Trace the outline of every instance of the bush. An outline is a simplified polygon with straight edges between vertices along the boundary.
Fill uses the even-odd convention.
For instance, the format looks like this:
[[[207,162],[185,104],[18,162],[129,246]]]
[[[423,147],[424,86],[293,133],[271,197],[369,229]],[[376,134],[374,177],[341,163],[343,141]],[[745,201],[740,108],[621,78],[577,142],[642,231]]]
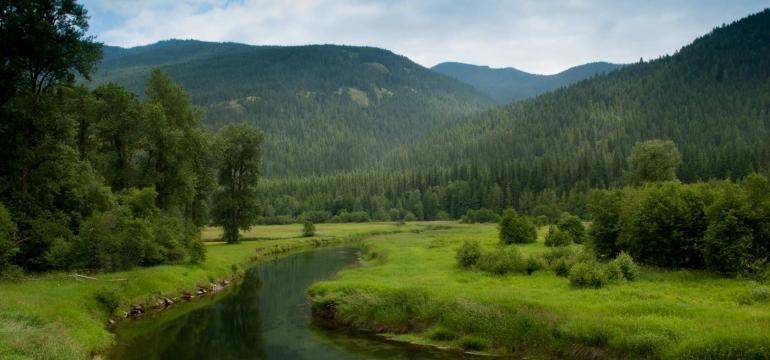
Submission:
[[[566,246],[572,243],[573,238],[570,234],[565,231],[561,230],[561,228],[557,226],[550,226],[545,238],[545,246],[554,247]]]
[[[526,264],[519,250],[515,247],[502,247],[489,252],[483,252],[478,261],[478,267],[482,270],[491,274],[502,275],[512,272],[522,272],[526,268]]]
[[[578,262],[571,267],[569,274],[570,283],[574,286],[581,287],[590,287],[599,288],[604,286],[609,281],[609,277],[604,268],[604,267],[597,263],[592,261],[587,261],[583,262]]]
[[[588,233],[591,247],[599,256],[606,257],[613,257],[619,253],[620,249],[618,242],[620,231],[620,217],[623,194],[620,190],[600,190],[592,193],[589,199],[588,207],[592,217],[592,223]]]
[[[640,273],[638,265],[634,261],[632,257],[625,252],[621,252],[611,263],[614,264],[619,268],[622,274],[622,277],[629,281],[633,281],[638,278]]]
[[[540,257],[532,255],[528,257],[525,263],[524,271],[529,275],[533,273],[547,268],[545,261]]]
[[[316,229],[314,224],[312,221],[306,220],[303,224],[302,236],[305,237],[311,237],[315,235],[315,233]]]
[[[571,237],[571,241],[578,244],[582,244],[585,237],[585,228],[580,218],[574,215],[568,213],[564,213],[557,224],[559,229],[567,233]]]
[[[356,211],[352,212],[342,211],[339,214],[332,218],[332,222],[336,218],[338,221],[335,222],[348,223],[354,223],[369,222],[370,220],[368,213],[364,211]]]
[[[502,244],[523,243],[532,243],[536,241],[537,237],[537,231],[535,225],[526,217],[518,215],[513,209],[508,209],[504,211],[499,224],[499,238]]]
[[[491,210],[482,208],[478,210],[468,210],[462,219],[462,222],[467,223],[496,223],[500,221],[500,216]]]
[[[415,214],[411,212],[407,212],[404,217],[403,220],[406,222],[413,222],[418,220]]]
[[[752,229],[749,223],[750,211],[747,199],[741,195],[738,189],[729,186],[718,194],[714,202],[707,210],[709,224],[704,236],[702,248],[704,259],[708,268],[724,274],[733,274],[747,272],[751,269],[754,259],[752,248],[754,241]]]
[[[481,247],[479,241],[465,241],[461,247],[458,250],[456,254],[456,258],[459,266],[462,268],[468,268],[474,266],[478,262],[481,255]]]
[[[745,292],[738,297],[738,302],[744,305],[748,305],[756,303],[763,303],[770,302],[770,287],[765,285],[761,285],[756,283],[751,283],[748,287]]]

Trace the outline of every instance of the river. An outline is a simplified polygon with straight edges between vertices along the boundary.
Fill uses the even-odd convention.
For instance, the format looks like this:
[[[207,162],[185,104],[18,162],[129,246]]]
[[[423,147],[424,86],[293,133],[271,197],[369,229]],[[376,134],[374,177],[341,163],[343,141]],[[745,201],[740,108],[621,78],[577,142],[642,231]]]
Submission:
[[[350,248],[323,248],[260,263],[248,270],[241,285],[221,295],[197,304],[186,304],[143,320],[123,322],[115,330],[118,342],[105,356],[109,359],[316,359],[460,359],[462,355],[429,349],[403,345],[364,335],[356,335],[345,332],[324,330],[313,324],[306,289],[314,282],[330,278],[342,268],[356,264],[357,250]]]

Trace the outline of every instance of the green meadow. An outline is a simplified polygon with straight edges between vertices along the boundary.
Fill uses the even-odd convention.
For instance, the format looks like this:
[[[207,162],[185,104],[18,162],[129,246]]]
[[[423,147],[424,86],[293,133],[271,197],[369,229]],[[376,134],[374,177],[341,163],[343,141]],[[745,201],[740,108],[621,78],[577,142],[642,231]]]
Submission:
[[[492,275],[476,270],[458,268],[455,253],[464,240],[480,240],[485,250],[492,251],[499,245],[495,225],[457,225],[447,230],[424,233],[410,233],[376,236],[365,240],[361,267],[344,270],[333,280],[316,283],[309,290],[317,317],[329,320],[334,324],[382,334],[397,340],[437,346],[462,351],[533,357],[714,359],[719,358],[770,359],[770,296],[767,292],[767,285],[748,280],[726,278],[703,272],[686,270],[670,271],[643,267],[639,278],[632,282],[624,280],[612,282],[601,288],[576,288],[566,278],[544,269],[530,274]],[[551,251],[543,243],[545,232],[541,227],[537,243],[516,245],[525,256],[536,257]]]
[[[71,273],[53,273],[10,281],[0,281],[0,359],[81,359],[96,355],[113,344],[114,338],[105,325],[112,316],[120,317],[133,304],[154,304],[159,298],[179,296],[183,291],[194,291],[198,285],[206,285],[221,279],[236,277],[250,264],[262,258],[323,246],[347,243],[375,234],[426,230],[436,225],[413,223],[402,225],[392,223],[369,223],[365,224],[318,224],[315,237],[301,238],[302,225],[256,226],[243,234],[246,239],[272,239],[244,241],[233,245],[217,242],[208,242],[206,260],[201,264],[160,265],[119,272],[87,275],[99,280],[92,280],[73,277]],[[119,307],[111,314],[97,298],[99,294],[114,295]],[[210,241],[216,239],[221,230],[207,227],[202,236]],[[254,250],[262,248],[259,254]]]

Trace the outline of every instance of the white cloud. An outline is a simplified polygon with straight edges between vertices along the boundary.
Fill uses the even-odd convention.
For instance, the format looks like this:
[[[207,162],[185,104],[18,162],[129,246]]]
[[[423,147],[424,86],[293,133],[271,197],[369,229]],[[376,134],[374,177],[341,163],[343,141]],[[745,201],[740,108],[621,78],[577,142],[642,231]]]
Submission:
[[[229,41],[260,45],[292,45],[326,43],[375,46],[390,49],[426,66],[445,61],[457,61],[501,67],[510,66],[537,73],[554,73],[575,65],[591,61],[632,62],[642,57],[653,58],[674,51],[716,26],[760,10],[765,6],[761,1],[722,2],[689,0],[644,2],[597,0],[546,1],[498,0],[381,0],[275,0],[248,0],[236,1],[216,0],[152,1],[86,0],[85,5],[92,17],[92,27],[99,40],[111,45],[134,46],[171,38]]]

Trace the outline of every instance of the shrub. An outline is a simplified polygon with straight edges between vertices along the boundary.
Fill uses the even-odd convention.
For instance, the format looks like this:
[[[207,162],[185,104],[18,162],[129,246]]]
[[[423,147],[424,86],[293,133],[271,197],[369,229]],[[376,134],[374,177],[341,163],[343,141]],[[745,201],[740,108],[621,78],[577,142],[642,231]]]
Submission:
[[[585,261],[583,262],[578,262],[571,267],[569,274],[569,279],[571,284],[578,287],[590,287],[599,288],[605,285],[610,280],[603,266],[593,261]]]
[[[312,221],[306,220],[303,224],[302,236],[305,237],[311,237],[315,235],[315,233],[316,229],[314,224]]]
[[[541,257],[537,256],[529,256],[525,263],[524,271],[529,275],[537,271],[547,268],[545,261]]]
[[[114,313],[119,307],[121,302],[120,298],[120,294],[114,289],[105,288],[101,288],[96,291],[94,296],[97,301],[105,310],[110,315]]]
[[[568,213],[564,213],[557,224],[559,229],[567,233],[571,237],[571,241],[578,244],[582,244],[585,237],[585,228],[580,218],[574,215]]]
[[[629,281],[633,281],[638,278],[640,273],[638,265],[634,261],[632,257],[625,252],[621,252],[612,262],[612,264],[616,264],[622,273],[622,277]]]
[[[475,265],[479,260],[481,256],[481,247],[479,241],[465,241],[461,247],[458,250],[456,254],[456,258],[459,266],[463,268],[468,268]]]
[[[559,226],[550,226],[545,238],[545,246],[554,247],[566,246],[571,244],[573,239],[571,235],[567,232],[562,230]]]
[[[499,275],[515,272],[524,271],[526,265],[519,250],[515,247],[502,247],[489,252],[483,252],[478,261],[478,265],[480,269],[486,272]]]
[[[415,214],[411,212],[407,212],[404,217],[403,220],[406,222],[411,222],[416,221],[418,220]]]
[[[508,209],[504,211],[499,224],[499,238],[502,244],[523,243],[531,243],[536,241],[537,237],[537,231],[535,225],[526,217],[518,215],[513,209]]]

